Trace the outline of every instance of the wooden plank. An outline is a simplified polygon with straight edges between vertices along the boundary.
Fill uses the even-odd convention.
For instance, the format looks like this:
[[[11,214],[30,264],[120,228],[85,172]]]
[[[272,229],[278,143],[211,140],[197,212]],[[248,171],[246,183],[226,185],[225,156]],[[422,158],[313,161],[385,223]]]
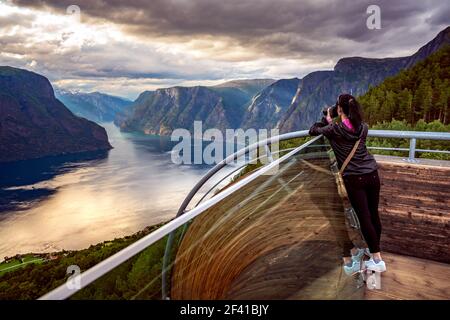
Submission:
[[[439,299],[446,300],[450,299],[450,265],[433,261],[412,257],[389,253],[382,253],[387,266],[387,271],[381,274],[381,290],[366,290],[365,298],[370,300],[389,299],[409,299],[413,300],[420,299]]]
[[[450,162],[438,162],[440,166],[426,164],[410,164],[393,158],[391,162],[387,156],[378,162],[381,184],[379,210],[383,228],[381,245],[383,250],[389,250],[390,252],[443,262],[450,264]]]

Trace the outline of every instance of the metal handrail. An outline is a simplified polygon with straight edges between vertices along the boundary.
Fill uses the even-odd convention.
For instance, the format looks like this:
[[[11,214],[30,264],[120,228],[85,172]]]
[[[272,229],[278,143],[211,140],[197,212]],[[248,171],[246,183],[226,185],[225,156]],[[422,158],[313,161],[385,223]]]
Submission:
[[[194,207],[198,206],[207,196],[213,190],[221,183],[234,174],[248,165],[248,163],[246,163],[242,165],[233,170],[227,174],[218,181],[211,187],[209,189],[196,204]],[[271,153],[273,154],[279,154],[283,152],[294,150],[296,148],[288,148],[286,149],[279,150],[276,152]],[[267,157],[267,155],[264,155],[260,156],[255,159],[256,161]],[[260,168],[256,168],[255,170],[259,169]]]
[[[169,234],[192,219],[201,214],[211,207],[260,176],[265,174],[286,160],[322,137],[322,134],[312,139],[291,151],[285,155],[262,167],[257,171],[245,177],[216,195],[202,203],[195,208],[176,218],[149,234],[89,269],[81,274],[76,276],[80,286],[74,288],[65,284],[58,287],[50,292],[39,298],[39,300],[56,300],[68,298],[80,290],[115,268]],[[270,142],[275,142],[277,137],[264,140],[266,143]],[[292,137],[297,138],[296,134],[288,134],[284,137]]]
[[[411,149],[409,148],[403,148],[387,147],[383,147],[367,146],[367,149],[379,150],[394,151],[408,151]],[[450,154],[450,151],[445,150],[441,150],[423,149],[415,149],[416,152],[438,153]]]
[[[287,140],[307,136],[309,131],[305,130],[285,134],[267,139],[242,149],[226,158],[219,163],[209,171],[194,187],[185,199],[177,213],[177,217],[160,228],[125,248],[86,271],[79,276],[81,287],[76,289],[70,288],[64,284],[38,299],[66,299],[124,262],[164,237],[217,203],[268,171],[280,163],[308,146],[322,137],[322,135],[316,137],[303,144],[280,158],[262,167],[257,171],[245,177],[216,195],[187,212],[184,211],[194,196],[203,185],[213,176],[225,166],[251,151],[264,145],[269,145],[273,142]],[[442,132],[427,132],[405,131],[383,130],[369,130],[368,137],[410,139],[409,157],[408,161],[414,161],[414,155],[416,151],[422,152],[423,149],[415,149],[416,139],[429,140],[450,140],[450,133]]]
[[[408,139],[429,140],[450,140],[450,133],[444,132],[433,132],[411,131],[387,130],[368,130],[368,137],[389,138],[401,138]]]
[[[260,141],[241,149],[225,158],[217,164],[204,175],[196,184],[191,190],[181,205],[175,217],[182,215],[192,199],[202,186],[214,175],[228,164],[233,162],[242,156],[243,156],[254,150],[259,148],[265,145],[269,145],[275,142],[293,139],[308,136],[310,131],[304,129],[303,131],[299,131],[288,133],[273,137]]]
[[[444,150],[436,150],[432,151],[424,149],[416,149],[416,144],[417,140],[450,140],[450,133],[444,132],[433,132],[411,131],[384,130],[383,130],[368,130],[368,136],[376,138],[391,138],[410,139],[410,144],[409,149],[401,148],[391,149],[397,151],[409,151],[409,155],[406,161],[414,163],[418,162],[415,158],[415,152],[433,152],[448,153]],[[376,149],[373,146],[372,149]]]
[[[411,162],[416,162],[415,157],[415,152],[425,152],[446,153],[450,153],[450,151],[442,150],[415,149],[416,139],[425,140],[450,140],[450,133],[442,132],[401,131],[395,130],[368,130],[368,137],[381,138],[411,139],[410,148],[397,148],[377,147],[367,146],[368,149],[375,149],[397,151],[409,151],[409,157],[407,160]],[[270,139],[268,139],[244,148],[226,158],[220,162],[209,171],[202,178],[191,190],[183,202],[178,211],[176,216],[183,214],[192,199],[202,186],[214,175],[229,163],[233,162],[238,158],[261,146],[270,144]],[[288,140],[295,138],[304,137],[309,135],[308,130],[302,130],[281,135],[276,137],[279,141]]]

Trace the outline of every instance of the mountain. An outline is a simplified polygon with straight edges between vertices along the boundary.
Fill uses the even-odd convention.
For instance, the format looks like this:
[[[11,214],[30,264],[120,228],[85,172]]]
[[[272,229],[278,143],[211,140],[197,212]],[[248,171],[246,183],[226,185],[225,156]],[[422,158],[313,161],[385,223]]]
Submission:
[[[450,26],[440,32],[435,38],[425,45],[418,50],[413,56],[409,57],[408,62],[407,60],[406,68],[409,68],[413,66],[417,63],[423,60],[447,44],[450,44]]]
[[[333,71],[319,71],[310,73],[302,79],[292,103],[287,110],[280,121],[279,128],[281,132],[287,132],[306,129],[313,123],[321,117],[321,109],[332,104],[334,104],[338,95],[344,92],[350,92],[354,95],[357,96],[367,91],[371,85],[377,84],[387,77],[394,75],[400,71],[406,65],[406,60],[401,59],[370,59],[356,57],[358,58],[345,58],[338,61]]]
[[[442,31],[431,41],[421,48],[413,55],[408,57],[377,59],[354,57],[340,59],[336,65],[333,71],[324,72],[320,71],[311,73],[304,77],[299,85],[296,95],[291,105],[281,120],[279,127],[281,132],[286,132],[305,129],[309,128],[313,122],[317,121],[321,116],[321,109],[332,104],[334,104],[338,95],[344,92],[349,92],[356,96],[364,94],[370,87],[375,86],[382,82],[386,78],[397,74],[402,70],[409,68],[438,50],[445,45],[450,43],[450,26]]]
[[[48,79],[38,74],[25,70],[4,66],[0,66],[0,162],[4,162],[29,159],[55,155],[84,152],[88,151],[107,150],[111,148],[105,129],[92,122],[74,115],[60,101],[55,98],[53,89]]]
[[[247,109],[244,120],[241,125],[243,129],[254,128],[262,128],[271,129],[276,127],[280,119],[291,104],[301,80],[297,78],[285,79],[279,80],[266,87],[259,93],[253,97],[251,105]]]
[[[55,89],[55,96],[69,108],[75,115],[97,122],[109,122],[114,120],[117,113],[121,113],[125,111],[126,108],[132,104],[132,101],[98,92],[89,93],[73,92],[60,89]]]
[[[370,125],[385,121],[398,120],[405,120],[409,125],[414,125],[421,119],[426,122],[438,120],[445,125],[450,122],[450,89],[450,45],[447,45],[412,67],[401,72],[397,75],[386,79],[379,85],[370,89],[367,93],[360,97],[359,99],[364,111],[365,119]]]
[[[119,119],[117,123],[121,129],[128,131],[140,131],[147,134],[168,135],[176,128],[184,128],[188,129],[192,132],[195,119],[203,121],[204,128],[209,128],[216,127],[223,130],[232,126],[234,117],[228,112],[224,104],[223,98],[216,92],[206,87],[198,86],[196,87],[175,87],[164,89],[159,89],[153,92],[144,92],[135,101],[129,114],[123,119]]]
[[[220,89],[236,89],[241,91],[248,96],[253,96],[257,93],[261,91],[261,90],[275,82],[277,80],[271,79],[246,79],[242,80],[234,80],[228,81],[218,85],[209,88],[218,89],[220,92]]]
[[[283,132],[306,129],[321,117],[321,109],[335,103],[337,96],[344,92],[349,92],[356,96],[360,96],[389,77],[396,75],[401,71],[410,68],[450,42],[450,26],[442,31],[431,41],[417,51],[414,55],[406,57],[377,59],[358,57],[347,57],[339,60],[333,70],[312,72],[301,79],[284,79],[276,81],[271,79],[239,80],[231,81],[212,87],[176,87],[143,93],[135,103],[124,113],[117,117],[116,122],[123,130],[139,131],[155,134],[169,134],[176,128],[186,128],[192,130],[194,120],[202,120],[205,128],[233,128],[269,128],[277,127]]]
[[[227,128],[238,128],[244,118],[247,108],[251,104],[253,96],[276,80],[266,79],[258,79],[254,80],[235,80],[211,87],[200,86],[192,87],[175,87],[144,92],[138,98],[131,107],[129,111],[117,117],[115,122],[122,130],[131,131],[140,131],[149,134],[169,135],[175,128],[186,128],[193,132],[193,122],[197,120],[203,121],[203,129],[217,128],[223,131]]]
[[[275,80],[271,79],[249,79],[245,80],[235,80],[226,82],[216,86],[210,87],[208,88],[218,93],[222,99],[226,112],[232,126],[231,128],[237,128],[241,126],[242,120],[246,113],[247,108],[251,103],[253,97],[267,86],[272,84]]]

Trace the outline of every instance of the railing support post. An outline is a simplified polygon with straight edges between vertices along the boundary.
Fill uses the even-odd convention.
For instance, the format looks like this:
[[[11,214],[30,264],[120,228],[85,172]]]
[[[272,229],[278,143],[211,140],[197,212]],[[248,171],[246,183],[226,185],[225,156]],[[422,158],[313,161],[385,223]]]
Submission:
[[[415,163],[418,162],[415,158],[416,146],[416,138],[411,138],[410,141],[409,156],[407,160],[409,162]]]

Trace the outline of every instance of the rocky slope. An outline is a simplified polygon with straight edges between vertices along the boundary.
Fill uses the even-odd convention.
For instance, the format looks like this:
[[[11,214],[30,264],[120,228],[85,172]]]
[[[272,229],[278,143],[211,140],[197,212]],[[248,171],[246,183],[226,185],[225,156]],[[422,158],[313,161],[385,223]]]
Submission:
[[[253,128],[262,128],[271,129],[276,127],[280,119],[289,107],[296,92],[299,84],[301,80],[297,78],[285,79],[279,80],[265,88],[259,93],[253,97],[251,105],[247,108],[247,112],[245,113],[245,117],[241,125],[244,129]]]
[[[213,87],[198,86],[194,87],[175,87],[142,93],[130,108],[130,111],[117,117],[115,122],[121,129],[131,131],[139,131],[149,134],[169,135],[175,128],[186,128],[192,132],[194,121],[198,120],[203,122],[203,129],[217,128],[223,131],[228,128],[236,128],[240,126],[253,96],[275,80],[268,79],[259,79],[255,80],[240,80],[232,81]]]
[[[124,112],[126,108],[132,104],[132,101],[98,92],[89,93],[73,92],[60,89],[55,89],[55,96],[69,108],[75,115],[97,122],[109,122],[113,121],[118,113]]]
[[[156,90],[155,92],[145,92],[141,94],[135,102],[131,113],[124,119],[118,123],[122,130],[141,131],[147,134],[169,135],[175,128],[184,128],[188,129],[192,132],[195,119],[203,121],[204,128],[209,128],[216,127],[220,129],[230,128],[231,124],[231,116],[227,113],[222,99],[219,94],[205,87],[198,86],[196,87],[176,87]]]
[[[0,162],[14,161],[63,154],[111,149],[105,129],[92,122],[74,115],[60,101],[55,98],[53,89],[48,79],[35,73],[20,69],[2,66],[0,70]]]

